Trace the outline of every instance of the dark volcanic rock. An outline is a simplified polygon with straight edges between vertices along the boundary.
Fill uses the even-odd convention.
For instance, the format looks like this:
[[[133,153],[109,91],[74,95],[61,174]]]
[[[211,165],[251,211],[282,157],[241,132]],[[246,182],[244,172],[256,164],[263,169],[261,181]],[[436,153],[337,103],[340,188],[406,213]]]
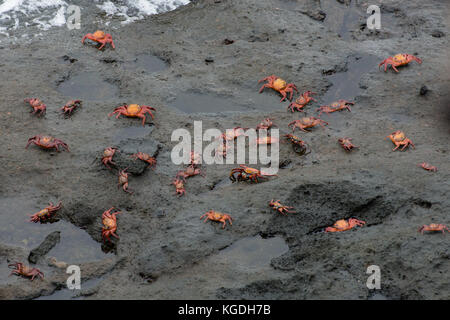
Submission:
[[[31,251],[28,257],[28,261],[34,264],[35,264],[49,252],[56,244],[60,242],[60,231],[56,231],[49,234],[40,245],[32,250]]]

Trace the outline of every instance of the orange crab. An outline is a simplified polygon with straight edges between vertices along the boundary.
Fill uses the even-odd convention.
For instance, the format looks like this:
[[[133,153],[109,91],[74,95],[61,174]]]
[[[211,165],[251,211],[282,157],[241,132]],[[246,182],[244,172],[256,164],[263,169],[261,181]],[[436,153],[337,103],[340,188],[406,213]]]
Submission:
[[[23,264],[24,263],[16,262],[8,265],[9,268],[13,267],[15,268],[11,273],[10,275],[15,275],[22,276],[27,278],[31,278],[32,282],[36,277],[40,277],[42,279],[44,278],[44,274],[38,269],[36,268],[32,268]]]
[[[230,175],[230,179],[232,182],[241,181],[247,181],[249,180],[253,182],[259,182],[258,178],[265,178],[269,176],[276,176],[275,174],[273,175],[263,175],[260,170],[249,167],[244,165],[240,165],[240,168],[235,168],[231,170]],[[238,174],[236,178],[235,176],[236,172]]]
[[[99,43],[102,45],[97,49],[101,50],[107,43],[110,43],[113,49],[115,49],[115,46],[111,35],[104,32],[100,30],[98,30],[92,34],[90,33],[86,34],[82,39],[82,43],[84,44],[85,40],[88,39],[95,42]]]
[[[117,114],[116,118],[118,119],[121,115],[123,115],[129,117],[134,117],[141,118],[142,120],[142,125],[145,126],[146,117],[145,114],[148,113],[151,117],[153,121],[154,117],[154,116],[151,111],[155,111],[156,109],[152,107],[143,105],[141,106],[137,104],[131,104],[129,105],[125,105],[115,108],[113,112],[108,115],[109,117],[113,115],[113,114]]]
[[[28,139],[28,142],[25,148],[29,148],[27,147],[32,143],[44,149],[51,149],[55,148],[59,153],[59,147],[62,146],[65,150],[69,152],[69,148],[68,145],[61,140],[48,136],[37,135],[33,137]]]
[[[393,57],[390,57],[384,60],[379,64],[379,69],[383,64],[384,66],[385,73],[387,70],[388,65],[391,65],[393,69],[397,72],[399,72],[397,68],[395,67],[402,66],[409,64],[411,61],[415,61],[421,64],[422,60],[417,57],[413,55],[407,54],[398,54]]]
[[[140,152],[137,153],[132,155],[131,157],[136,160],[139,159],[143,161],[148,163],[153,169],[156,165],[157,161],[154,157],[152,157],[146,153]]]
[[[424,162],[420,164],[419,165],[419,166],[428,171],[432,171],[435,172],[437,171],[437,167],[431,165],[428,163]]]
[[[122,189],[126,192],[132,194],[133,192],[128,189],[128,179],[129,173],[126,172],[127,168],[123,170],[121,170],[119,171],[118,178],[118,187],[122,185]]]
[[[319,111],[320,111],[319,116],[320,117],[324,111],[327,114],[346,109],[350,112],[351,112],[350,104],[351,105],[355,105],[353,104],[355,103],[344,100],[338,100],[338,101],[331,103],[329,106],[327,105],[322,106],[316,110]]]
[[[71,116],[75,109],[82,106],[82,101],[80,100],[71,100],[67,102],[61,109],[66,117],[67,117]]]
[[[32,215],[31,214],[30,222],[35,222],[33,223],[41,222],[41,223],[46,221],[52,217],[53,213],[61,209],[62,205],[62,202],[59,202],[56,206],[51,202],[49,202],[49,206],[48,206],[40,211]]]
[[[244,135],[245,133],[244,131],[248,129],[249,128],[236,127],[232,129],[227,129],[219,138],[230,141],[235,139],[240,136]]]
[[[46,111],[46,105],[40,100],[36,98],[28,98],[24,100],[27,103],[33,108],[32,113],[38,115],[36,116],[41,116],[45,115]]]
[[[290,108],[291,112],[293,112],[298,111],[303,112],[303,109],[311,100],[316,102],[318,101],[311,97],[312,94],[317,94],[311,91],[307,91],[303,93],[295,100],[295,102],[290,103],[288,107],[287,106],[288,111]]]
[[[200,219],[201,219],[206,216],[204,223],[205,223],[209,220],[213,221],[222,222],[223,224],[222,229],[224,229],[226,225],[226,221],[228,221],[231,226],[232,224],[232,219],[230,215],[210,210],[201,216]]]
[[[415,147],[411,140],[407,138],[403,131],[397,130],[385,138],[388,138],[393,142],[396,147],[392,150],[394,151],[396,150],[401,146],[403,146],[402,151],[407,147],[410,145],[414,148],[416,148]]]
[[[433,224],[435,223],[428,225],[424,225],[420,227],[418,231],[422,233],[423,235],[424,231],[427,231],[434,232],[438,232],[442,231],[443,235],[445,232],[445,230],[449,232],[450,232],[450,231],[446,225],[442,224]]]
[[[346,138],[342,138],[338,139],[338,141],[343,148],[347,151],[351,151],[354,148],[360,148],[357,146],[353,145],[351,141],[353,139],[349,138],[345,137]]]
[[[112,207],[110,209],[102,213],[102,221],[103,225],[102,230],[102,239],[105,241],[111,241],[110,236],[112,236],[118,239],[120,238],[116,235],[117,226],[117,222],[116,215],[121,213],[120,211],[112,212],[110,212],[116,208]]]
[[[328,125],[328,123],[320,119],[313,117],[304,117],[299,120],[295,120],[288,124],[289,128],[291,125],[294,133],[295,129],[295,128],[299,128],[301,130],[305,132],[309,132],[308,131],[304,129],[311,128],[319,124],[324,128],[324,124]]]
[[[272,127],[276,127],[276,125],[274,125],[272,121],[274,119],[269,118],[265,118],[261,123],[256,126],[256,130],[268,130],[272,128]]]
[[[292,101],[293,95],[293,91],[295,90],[298,94],[298,90],[294,83],[288,83],[284,80],[274,75],[272,75],[258,81],[258,83],[260,83],[265,81],[269,82],[265,84],[260,88],[259,93],[261,93],[264,89],[265,88],[271,88],[278,92],[282,95],[282,99],[279,101],[281,102],[287,99],[287,94],[290,94],[289,100]]]
[[[300,154],[301,155],[307,154],[311,153],[311,149],[308,153],[306,153],[308,147],[307,143],[298,137],[292,134],[287,134],[283,136],[290,141],[292,144],[294,151]]]
[[[348,219],[348,221],[344,219],[343,219],[336,221],[332,227],[327,227],[324,232],[340,232],[349,230],[357,226],[363,226],[366,222],[353,218]]]
[[[190,160],[189,165],[193,167],[196,167],[201,164],[202,159],[201,155],[193,151],[190,154]]]
[[[114,157],[115,152],[120,152],[117,148],[113,147],[107,147],[103,152],[102,163],[109,169],[111,169],[112,168],[108,165],[110,164],[114,165],[116,164],[112,161],[113,155]]]
[[[276,200],[276,201],[272,199],[269,203],[269,206],[273,208],[273,210],[277,211],[284,215],[286,215],[286,213],[295,213],[295,211],[291,211],[288,209],[293,209],[293,207],[285,206],[280,203],[280,200]]]
[[[179,196],[185,195],[186,191],[184,187],[184,181],[178,178],[177,178],[173,180],[172,184],[175,185],[176,189],[176,194],[181,195]]]
[[[188,166],[185,170],[182,170],[177,173],[176,178],[176,179],[180,179],[180,178],[185,182],[187,177],[188,178],[197,175],[202,175],[202,174],[201,170],[192,166]]]

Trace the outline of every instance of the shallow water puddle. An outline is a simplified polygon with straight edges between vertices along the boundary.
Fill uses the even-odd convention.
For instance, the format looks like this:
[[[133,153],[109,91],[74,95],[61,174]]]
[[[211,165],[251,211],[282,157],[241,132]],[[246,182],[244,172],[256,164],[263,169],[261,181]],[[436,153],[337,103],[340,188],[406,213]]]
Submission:
[[[126,68],[128,69],[135,70],[142,70],[148,73],[151,73],[161,71],[167,69],[168,67],[167,63],[163,60],[153,55],[149,54],[141,54],[136,57],[134,61],[131,62],[126,64]]]
[[[230,98],[218,96],[213,94],[203,94],[191,92],[184,92],[178,94],[175,99],[170,105],[175,108],[183,112],[188,113],[216,113],[220,112],[241,111],[249,111],[250,108],[232,102]]]
[[[30,215],[36,213],[48,205],[40,202],[35,204],[32,199],[15,197],[17,198],[0,198],[0,242],[9,245],[21,247],[31,250],[38,246],[45,238],[49,234],[54,231],[61,231],[61,237],[60,241],[47,255],[48,257],[53,256],[58,260],[73,264],[103,259],[106,255],[102,252],[100,244],[95,241],[84,231],[65,221],[61,220],[55,223],[39,224],[28,222]]]
[[[348,58],[347,71],[343,72],[339,72],[329,76],[326,78],[331,81],[332,85],[321,99],[324,104],[328,104],[341,99],[352,100],[358,95],[361,89],[359,85],[360,80],[363,75],[373,70],[377,70],[379,61],[379,58],[375,56],[366,54],[357,54]]]
[[[247,237],[239,240],[223,250],[216,256],[217,260],[226,263],[230,263],[240,268],[251,269],[260,269],[269,266],[271,260],[287,252],[290,249],[282,237],[263,238],[259,235],[252,237]]]
[[[118,87],[106,81],[98,74],[93,72],[89,72],[78,75],[76,75],[61,83],[58,87],[58,91],[68,97],[75,99],[79,99],[97,101],[109,100],[118,96],[119,91]]]

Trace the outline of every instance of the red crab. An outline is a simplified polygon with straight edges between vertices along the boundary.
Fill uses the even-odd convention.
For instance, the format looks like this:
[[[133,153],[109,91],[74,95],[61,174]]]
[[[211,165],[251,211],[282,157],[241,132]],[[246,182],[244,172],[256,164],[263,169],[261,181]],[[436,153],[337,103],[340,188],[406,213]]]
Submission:
[[[230,215],[210,210],[201,216],[200,219],[201,219],[206,216],[204,223],[205,223],[209,220],[220,222],[223,224],[222,229],[224,229],[226,225],[226,221],[229,221],[230,225],[232,225],[232,219]]]
[[[351,151],[354,148],[359,148],[359,147],[352,144],[351,141],[353,139],[349,138],[345,137],[346,138],[342,138],[338,139],[338,141],[343,148],[347,151]]]
[[[227,152],[229,151],[231,147],[224,142],[221,142],[218,146],[215,151],[215,155],[217,156],[221,156],[225,158],[227,157]]]
[[[276,200],[276,201],[272,199],[269,203],[269,206],[273,208],[273,210],[277,211],[284,215],[286,215],[286,213],[295,213],[295,211],[291,211],[288,209],[293,209],[293,207],[285,206],[280,203],[280,200]]]
[[[293,93],[294,89],[298,94],[298,90],[297,88],[293,83],[289,83],[289,84],[284,80],[274,75],[272,75],[258,81],[258,83],[260,83],[265,81],[269,82],[265,84],[260,88],[259,93],[261,93],[264,89],[265,88],[271,88],[278,92],[282,95],[282,100],[281,98],[280,102],[284,101],[287,97],[287,94],[290,94],[289,100],[292,101]]]
[[[115,46],[111,35],[104,32],[100,30],[98,30],[92,34],[90,33],[86,34],[82,39],[82,43],[84,44],[85,40],[88,39],[95,42],[99,43],[102,45],[97,49],[101,50],[107,43],[110,43],[113,49],[115,49]]]
[[[112,207],[110,209],[102,213],[102,221],[103,225],[102,230],[102,238],[105,242],[105,240],[111,241],[110,236],[112,236],[118,239],[120,238],[115,234],[115,233],[117,229],[117,224],[116,215],[121,213],[120,211],[114,212],[110,212],[116,208]]]
[[[201,155],[193,151],[190,154],[190,161],[189,165],[193,167],[196,167],[201,164]]]
[[[138,152],[138,153],[132,155],[131,157],[135,159],[135,160],[139,159],[143,161],[148,163],[154,169],[155,165],[156,167],[157,160],[153,157],[147,154],[142,152]]]
[[[419,166],[428,171],[432,171],[435,172],[437,171],[437,167],[431,165],[428,163],[424,162],[420,164],[419,165]]]
[[[108,165],[110,164],[114,165],[116,164],[112,161],[113,155],[114,157],[115,152],[120,152],[117,148],[113,147],[109,147],[104,150],[102,160],[101,160],[104,165],[109,169],[111,169],[112,168]]]
[[[68,145],[61,140],[48,136],[37,135],[33,137],[28,139],[28,142],[25,148],[29,148],[27,147],[32,143],[44,149],[50,149],[55,148],[59,153],[59,147],[62,146],[65,150],[69,152],[69,148]]]
[[[32,113],[37,115],[38,116],[43,116],[46,112],[46,105],[40,100],[36,98],[28,98],[24,100],[27,103],[33,108]]]
[[[145,126],[146,117],[145,114],[148,113],[151,117],[153,121],[154,117],[154,116],[151,111],[155,111],[156,109],[152,107],[143,105],[141,106],[137,104],[132,104],[128,105],[125,105],[115,108],[113,112],[108,115],[108,116],[112,116],[113,114],[117,114],[116,118],[118,119],[121,115],[123,115],[129,117],[137,117],[142,119],[142,125]]]
[[[48,206],[40,211],[32,215],[31,214],[30,222],[34,222],[35,223],[40,222],[44,222],[50,218],[53,214],[55,212],[61,209],[62,205],[62,202],[59,202],[56,206],[51,202],[49,202],[49,206]]]
[[[79,107],[81,107],[82,101],[80,100],[71,100],[67,102],[66,105],[61,108],[65,116],[71,116],[75,109]]]
[[[273,127],[275,126],[276,127],[276,125],[274,125],[272,121],[274,119],[269,118],[265,118],[261,123],[256,126],[256,130],[268,130]]]
[[[129,173],[126,172],[127,168],[123,170],[121,170],[119,171],[118,180],[118,188],[121,184],[122,185],[122,189],[126,192],[132,194],[133,192],[128,189],[128,179]]]
[[[23,264],[24,263],[16,262],[8,265],[9,268],[13,267],[16,268],[11,272],[10,276],[14,274],[20,276],[31,278],[32,282],[36,277],[40,277],[42,279],[44,278],[44,274],[38,269],[36,268],[32,268]]]
[[[350,112],[351,112],[350,105],[355,105],[353,104],[355,103],[344,100],[339,100],[337,101],[332,103],[328,106],[326,105],[321,107],[316,110],[319,111],[320,111],[319,117],[321,116],[323,112],[327,113],[327,114],[346,109]]]
[[[396,150],[401,146],[403,146],[402,151],[407,147],[410,145],[414,148],[416,148],[415,147],[411,140],[407,138],[403,131],[397,130],[390,135],[385,138],[388,138],[393,142],[396,147],[392,150],[394,151]]]
[[[398,54],[393,57],[390,57],[382,61],[379,65],[380,68],[383,64],[384,66],[384,70],[387,71],[388,64],[389,65],[391,65],[393,69],[397,72],[399,72],[397,68],[395,67],[406,65],[412,61],[417,61],[420,65],[422,62],[422,60],[418,58],[413,55],[407,54]]]
[[[197,175],[202,174],[201,170],[192,166],[188,166],[185,170],[182,170],[177,173],[176,178],[176,179],[180,179],[181,178],[185,183],[186,178],[188,178]]]
[[[185,195],[186,191],[184,187],[184,181],[180,179],[177,178],[173,180],[172,184],[175,185],[176,189],[176,194],[181,195],[179,196]]]
[[[276,176],[275,174],[273,175],[263,175],[260,170],[245,166],[246,165],[240,165],[240,168],[235,168],[231,170],[230,175],[230,180],[232,180],[232,182],[241,181],[245,181],[249,180],[253,182],[259,182],[258,178],[265,178],[269,176]],[[235,176],[236,172],[238,174],[236,178]]]
[[[419,232],[424,233],[424,231],[437,232],[442,231],[444,234],[446,229],[449,233],[450,231],[446,225],[442,224],[433,224],[435,223],[428,225],[424,225],[419,228]]]
[[[319,124],[323,127],[324,127],[323,123],[324,124],[328,125],[328,123],[320,119],[313,117],[304,117],[299,120],[295,120],[288,124],[288,126],[292,126],[293,132],[295,131],[295,128],[299,128],[301,130],[305,132],[309,132],[308,131],[304,129],[311,128]]]
[[[294,151],[300,154],[300,155],[304,155],[306,152],[308,147],[307,143],[298,137],[292,134],[287,134],[283,136],[290,141],[292,144]],[[310,150],[307,154],[308,154],[312,151]]]
[[[240,136],[245,134],[245,132],[243,132],[249,128],[234,127],[236,128],[231,129],[227,129],[225,133],[223,133],[220,137],[226,140],[230,141],[235,139]]]
[[[313,98],[309,95],[315,94],[317,94],[311,91],[307,91],[303,93],[295,100],[295,102],[290,103],[288,107],[287,106],[288,111],[290,108],[291,112],[293,112],[298,111],[303,112],[303,108],[312,100],[313,101],[318,101]]]
[[[343,219],[336,221],[332,227],[327,227],[324,232],[340,232],[349,230],[357,226],[362,226],[366,223],[365,222],[354,218],[351,218],[347,220]]]

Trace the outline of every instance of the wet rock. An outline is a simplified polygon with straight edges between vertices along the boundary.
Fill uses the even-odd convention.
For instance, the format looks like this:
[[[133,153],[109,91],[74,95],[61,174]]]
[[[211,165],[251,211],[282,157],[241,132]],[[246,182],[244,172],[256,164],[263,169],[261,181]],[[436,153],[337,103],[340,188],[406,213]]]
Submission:
[[[440,38],[445,36],[444,32],[443,32],[439,30],[434,30],[431,34],[432,36],[436,38]]]
[[[225,39],[224,39],[222,43],[225,45],[229,45],[234,43],[236,41],[227,38]]]
[[[423,85],[420,89],[420,95],[424,96],[425,95],[429,92],[429,91],[428,87],[424,85],[424,87]]]
[[[48,235],[41,244],[30,252],[28,259],[29,262],[35,264],[49,252],[60,240],[60,231],[55,231]]]

